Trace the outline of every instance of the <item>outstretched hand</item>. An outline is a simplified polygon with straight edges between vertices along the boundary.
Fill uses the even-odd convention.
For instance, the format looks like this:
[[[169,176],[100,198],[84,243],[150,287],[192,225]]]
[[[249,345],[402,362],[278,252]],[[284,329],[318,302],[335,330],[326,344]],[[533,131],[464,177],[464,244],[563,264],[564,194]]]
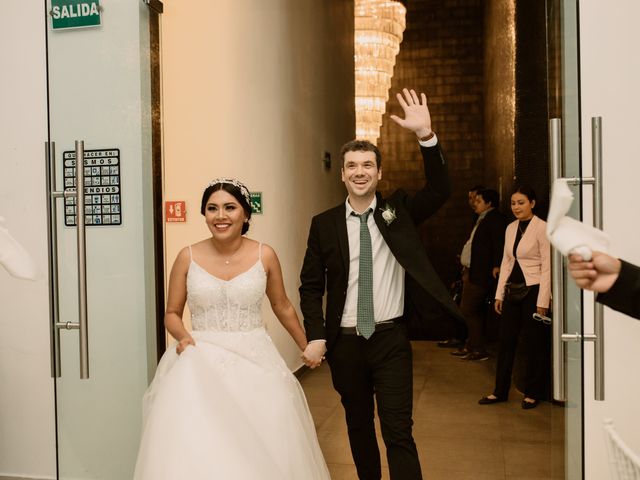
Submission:
[[[391,115],[390,118],[402,127],[412,131],[420,138],[431,135],[431,119],[429,110],[427,104],[427,99],[425,94],[421,92],[419,100],[417,93],[413,89],[409,90],[404,87],[403,92],[404,96],[399,93],[396,96],[404,112],[405,118],[403,119],[395,115]]]
[[[621,262],[620,260],[602,252],[593,252],[591,261],[586,261],[579,255],[573,254],[569,255],[569,259],[568,270],[578,286],[583,289],[590,290],[599,293],[607,292],[613,285],[618,278],[621,267]]]

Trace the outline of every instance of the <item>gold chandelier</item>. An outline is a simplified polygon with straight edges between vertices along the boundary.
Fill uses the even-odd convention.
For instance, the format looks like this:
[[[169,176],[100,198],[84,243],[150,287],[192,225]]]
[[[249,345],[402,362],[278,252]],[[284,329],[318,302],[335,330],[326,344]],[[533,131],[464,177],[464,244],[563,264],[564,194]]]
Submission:
[[[369,140],[376,145],[385,109],[396,57],[405,27],[406,8],[397,0],[355,0],[355,99],[356,121],[356,139]]]

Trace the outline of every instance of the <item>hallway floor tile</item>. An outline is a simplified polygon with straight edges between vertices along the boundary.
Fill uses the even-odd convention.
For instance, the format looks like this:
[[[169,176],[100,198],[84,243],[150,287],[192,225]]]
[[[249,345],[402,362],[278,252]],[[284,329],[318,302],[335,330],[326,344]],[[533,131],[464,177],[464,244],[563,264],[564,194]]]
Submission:
[[[525,411],[520,408],[521,393],[511,390],[509,402],[485,406],[477,405],[477,399],[491,391],[494,379],[494,361],[468,362],[451,356],[448,349],[437,348],[436,342],[418,341],[412,343],[414,352],[414,434],[420,457],[425,480],[560,480],[564,478],[564,408],[547,402],[542,402],[537,408]],[[350,452],[343,409],[338,396],[332,387],[329,369],[326,364],[318,369],[306,372],[300,377],[315,422],[321,447],[324,453],[333,480],[358,480]],[[382,457],[383,479],[389,479],[383,443],[378,429],[379,443]]]

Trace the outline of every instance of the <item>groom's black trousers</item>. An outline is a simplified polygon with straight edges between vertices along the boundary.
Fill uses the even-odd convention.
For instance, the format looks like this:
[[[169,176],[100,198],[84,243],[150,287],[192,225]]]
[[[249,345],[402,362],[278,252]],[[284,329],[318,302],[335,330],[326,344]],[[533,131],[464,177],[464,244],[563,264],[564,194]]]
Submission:
[[[422,479],[416,446],[412,436],[412,410],[413,392],[411,347],[404,325],[396,323],[392,328],[376,332],[367,340],[355,334],[341,333],[329,353],[328,358],[334,387],[340,395],[345,411],[351,450],[360,480],[379,480],[381,476],[380,455],[375,434],[374,419],[374,393],[383,439],[387,449],[387,457],[391,480],[418,480]]]

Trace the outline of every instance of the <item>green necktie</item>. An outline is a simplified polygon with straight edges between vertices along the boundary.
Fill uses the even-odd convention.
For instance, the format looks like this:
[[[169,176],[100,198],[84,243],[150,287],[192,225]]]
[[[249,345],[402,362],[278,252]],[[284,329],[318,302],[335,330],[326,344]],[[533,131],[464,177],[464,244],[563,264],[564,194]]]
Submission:
[[[370,208],[361,215],[354,214],[360,219],[360,244],[359,267],[357,309],[357,325],[358,333],[368,340],[374,332],[375,328],[373,296],[373,268],[371,238],[367,223],[368,217],[371,212]]]

